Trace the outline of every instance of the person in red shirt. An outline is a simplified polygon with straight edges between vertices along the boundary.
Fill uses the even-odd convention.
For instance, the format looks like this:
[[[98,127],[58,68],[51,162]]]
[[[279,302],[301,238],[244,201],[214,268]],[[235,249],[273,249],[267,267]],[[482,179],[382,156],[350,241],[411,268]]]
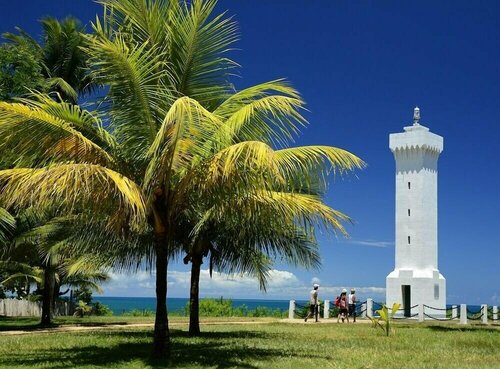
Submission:
[[[347,294],[347,290],[343,288],[341,295],[340,294],[339,308],[339,312],[337,320],[338,324],[341,318],[342,320],[343,324],[346,318],[348,323],[349,323],[348,308]]]

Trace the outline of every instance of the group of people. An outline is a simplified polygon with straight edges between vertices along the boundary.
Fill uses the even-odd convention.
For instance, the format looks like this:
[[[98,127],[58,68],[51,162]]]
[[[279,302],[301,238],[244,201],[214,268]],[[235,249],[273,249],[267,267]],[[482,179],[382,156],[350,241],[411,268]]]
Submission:
[[[349,316],[353,317],[353,322],[356,322],[356,308],[357,298],[353,287],[349,295],[347,293],[347,289],[343,288],[340,295],[336,297],[335,301],[335,305],[338,309],[337,323],[339,323],[341,318],[343,324],[346,319],[349,324]],[[305,318],[305,323],[310,318],[314,316],[318,323],[318,309],[319,303],[318,296],[319,284],[315,283],[310,293],[309,310],[308,314]]]
[[[349,323],[349,316],[353,317],[353,322],[356,322],[356,308],[357,298],[355,294],[355,290],[356,289],[352,288],[350,293],[351,294],[347,295],[347,291],[344,287],[339,297],[338,295],[335,301],[335,305],[338,307],[339,311],[337,318],[337,323],[342,319],[343,324],[346,319]]]

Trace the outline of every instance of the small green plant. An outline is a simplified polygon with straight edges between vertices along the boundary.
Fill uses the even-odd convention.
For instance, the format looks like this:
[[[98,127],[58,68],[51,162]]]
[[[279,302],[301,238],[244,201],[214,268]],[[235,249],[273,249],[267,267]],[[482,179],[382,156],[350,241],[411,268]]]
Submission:
[[[393,331],[392,323],[392,319],[399,309],[401,304],[393,303],[391,313],[385,304],[383,305],[382,309],[375,311],[379,316],[378,318],[374,318],[370,317],[374,327],[379,327],[385,332],[386,336],[389,336],[390,332]]]
[[[97,316],[109,316],[113,315],[113,311],[107,306],[97,301],[92,304],[92,313],[96,315]]]
[[[81,300],[80,300],[78,304],[78,306],[75,310],[74,316],[77,316],[82,317],[86,315],[90,315],[92,311],[92,307],[90,306],[85,302]]]

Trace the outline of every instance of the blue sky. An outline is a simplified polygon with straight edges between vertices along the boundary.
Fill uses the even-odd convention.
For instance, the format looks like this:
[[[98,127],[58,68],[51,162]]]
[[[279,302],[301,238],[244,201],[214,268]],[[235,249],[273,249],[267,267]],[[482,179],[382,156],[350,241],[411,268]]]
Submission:
[[[448,303],[500,303],[499,245],[500,195],[499,148],[500,123],[500,2],[496,1],[311,1],[237,1],[221,0],[218,8],[234,15],[240,26],[241,38],[231,56],[243,66],[234,81],[238,89],[275,78],[286,77],[301,92],[307,103],[309,126],[298,141],[297,145],[322,144],[343,147],[357,154],[368,163],[368,168],[353,175],[334,179],[326,203],[352,216],[357,224],[348,228],[351,240],[321,235],[322,270],[316,271],[298,270],[278,263],[268,295],[261,295],[250,278],[202,280],[202,295],[271,298],[304,298],[313,278],[320,280],[325,297],[332,297],[340,286],[355,286],[366,296],[382,298],[386,275],[394,268],[394,160],[388,148],[388,133],[398,132],[411,123],[413,106],[421,107],[422,123],[444,138],[444,150],[439,161],[439,269],[447,280]],[[66,0],[3,2],[0,17],[0,32],[11,31],[17,24],[34,35],[39,33],[38,19],[44,15],[62,17],[71,13],[87,24],[100,11],[99,6],[89,0],[67,1]],[[105,288],[107,295],[154,296],[150,276],[140,273],[134,277],[115,275],[115,281]],[[171,264],[170,297],[187,297],[186,268],[180,264]]]

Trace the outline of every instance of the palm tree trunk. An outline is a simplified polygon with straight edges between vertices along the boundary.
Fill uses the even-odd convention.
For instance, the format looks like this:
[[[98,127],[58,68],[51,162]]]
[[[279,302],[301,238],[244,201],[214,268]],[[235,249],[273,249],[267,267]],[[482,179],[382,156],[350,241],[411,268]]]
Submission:
[[[60,289],[61,286],[55,281],[55,277],[54,280],[54,286],[52,296],[51,305],[52,313],[55,314],[56,314],[56,304],[59,297]]]
[[[69,304],[69,315],[72,317],[75,311],[74,302],[73,293],[73,289],[70,289]]]
[[[51,319],[52,317],[52,304],[54,289],[54,284],[55,280],[52,269],[48,266],[44,271],[44,286],[42,296],[42,307],[41,326],[50,326],[52,323]]]
[[[162,235],[157,235],[156,240],[156,297],[157,301],[154,333],[153,356],[158,357],[164,357],[168,355],[170,343],[169,337],[168,320],[166,301],[167,291],[167,275],[168,259],[166,238]]]
[[[202,256],[200,251],[200,255],[193,254],[191,262],[192,263],[191,274],[190,301],[190,310],[189,333],[190,336],[200,336],[199,313],[199,287],[200,273],[202,261],[203,256]]]

